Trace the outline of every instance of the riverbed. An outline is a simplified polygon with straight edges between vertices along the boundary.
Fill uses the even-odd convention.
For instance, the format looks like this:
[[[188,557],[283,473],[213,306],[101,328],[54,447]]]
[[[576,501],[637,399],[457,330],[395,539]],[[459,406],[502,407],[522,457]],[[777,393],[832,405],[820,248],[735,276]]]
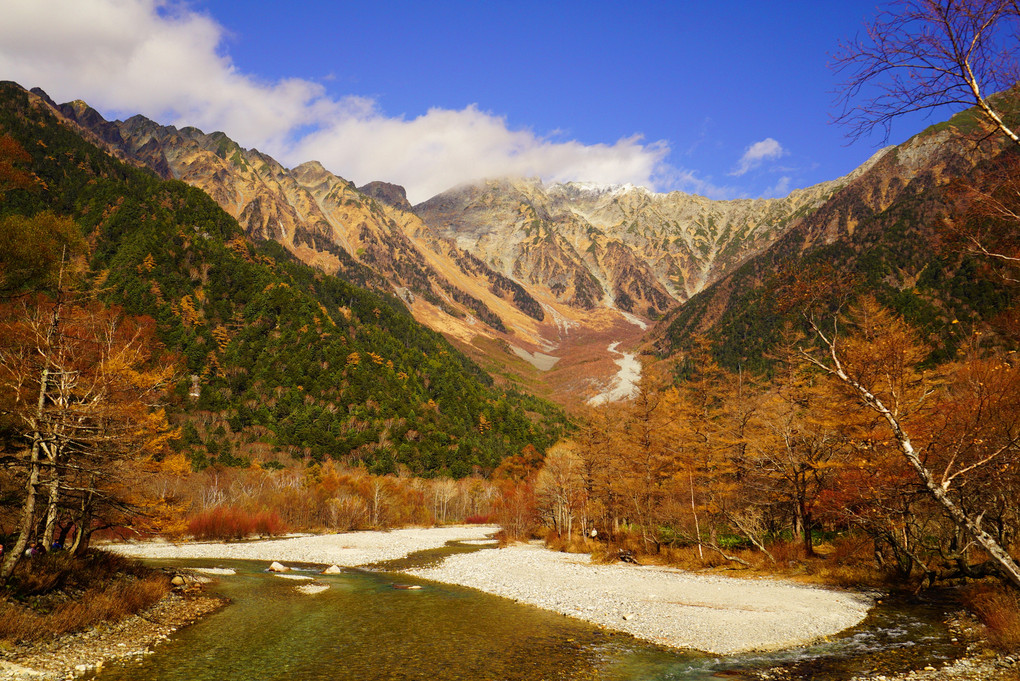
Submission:
[[[619,342],[614,342],[607,347],[608,352],[619,356],[614,361],[619,368],[616,375],[612,379],[610,383],[603,391],[587,400],[587,405],[596,406],[607,403],[622,401],[632,397],[636,391],[641,375],[642,366],[635,353],[618,351]]]
[[[689,575],[705,578],[694,593],[669,592],[670,570],[622,565],[592,566],[581,556],[555,553],[532,545],[498,550],[488,536],[494,527],[419,529],[222,544],[127,544],[111,547],[124,554],[147,555],[151,564],[216,580],[206,588],[231,600],[230,605],[178,633],[142,659],[107,663],[95,681],[198,681],[221,678],[296,681],[327,679],[603,679],[607,681],[735,679],[846,679],[856,675],[915,679],[913,669],[959,667],[968,673],[945,678],[975,678],[969,659],[951,662],[967,652],[944,623],[949,612],[947,603],[889,602],[873,608],[861,623],[808,645],[767,652],[706,653],[678,647],[678,641],[655,642],[654,636],[634,637],[615,624],[648,621],[653,610],[675,614],[687,607],[694,619],[666,616],[667,629],[696,629],[697,619],[710,620],[716,610],[729,613],[737,639],[761,627],[752,612],[768,601],[755,594],[754,585],[794,589],[776,600],[799,599],[800,588],[816,596],[831,593],[855,598],[867,596],[788,584],[780,580],[748,580]],[[613,612],[621,618],[602,626],[574,611],[565,611],[552,601]],[[514,584],[519,593],[500,597],[448,582],[487,579],[485,589],[496,592],[495,582]],[[800,621],[823,615],[830,605],[820,600],[799,613]],[[636,607],[614,608],[620,595],[599,591],[609,583]],[[296,560],[298,548],[322,560],[318,565]],[[269,572],[269,560],[285,559],[287,572]],[[333,574],[322,574],[325,564],[357,563],[364,567],[333,568]],[[538,608],[517,595],[546,599]]]
[[[452,556],[437,566],[416,572],[417,576],[434,581],[465,586],[605,626],[661,645],[723,654],[797,646],[838,633],[863,621],[873,601],[869,596],[808,586],[780,580],[746,580],[694,574],[666,568],[650,568],[628,564],[594,565],[586,554],[563,554],[530,544]],[[282,540],[224,543],[143,543],[114,545],[109,548],[123,554],[148,559],[224,559],[293,562],[352,567],[375,565],[451,542],[490,542],[496,526],[460,526],[296,537]]]
[[[345,569],[336,574],[320,575],[322,566],[294,565],[283,575],[267,572],[265,561],[207,560],[159,561],[162,565],[217,574],[218,581],[206,587],[231,599],[230,605],[179,633],[144,658],[108,663],[93,681],[211,681],[225,678],[266,681],[346,681],[384,679],[532,681],[542,679],[570,681],[706,681],[710,679],[811,679],[815,681],[842,681],[859,672],[868,678],[950,661],[957,653],[942,622],[944,611],[937,604],[926,611],[913,602],[876,607],[865,622],[840,635],[809,646],[772,652],[714,655],[662,646],[550,611],[470,589],[383,570]],[[495,553],[491,550],[457,543],[399,559],[404,566],[431,564],[448,554]],[[302,592],[304,585],[315,585],[321,590]]]

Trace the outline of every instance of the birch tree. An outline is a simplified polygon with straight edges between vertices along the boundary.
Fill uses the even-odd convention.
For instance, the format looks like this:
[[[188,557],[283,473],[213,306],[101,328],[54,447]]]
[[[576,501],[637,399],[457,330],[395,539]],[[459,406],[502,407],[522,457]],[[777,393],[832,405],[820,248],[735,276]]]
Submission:
[[[866,299],[851,313],[849,324],[855,332],[844,336],[841,332],[843,325],[838,319],[829,330],[813,324],[820,345],[817,351],[803,351],[804,357],[835,380],[862,406],[873,411],[884,421],[896,446],[925,491],[963,534],[969,537],[989,558],[988,568],[1016,589],[1020,589],[1020,568],[1009,552],[983,525],[988,501],[977,478],[996,467],[1020,465],[1020,416],[1006,416],[1007,428],[996,427],[996,437],[989,442],[972,428],[969,438],[948,437],[951,433],[935,432],[926,438],[914,436],[924,432],[924,424],[913,416],[928,415],[921,407],[933,401],[939,385],[926,379],[917,368],[926,353],[908,326],[871,299]],[[942,408],[954,403],[949,399]]]
[[[976,106],[985,121],[1015,144],[1020,145],[1020,138],[989,95],[1014,85],[1018,79],[1020,12],[1016,0],[899,0],[887,4],[862,34],[842,44],[831,66],[846,78],[837,89],[842,110],[835,120],[848,126],[851,138],[858,139],[882,128],[887,140],[892,122],[901,115],[948,106]]]

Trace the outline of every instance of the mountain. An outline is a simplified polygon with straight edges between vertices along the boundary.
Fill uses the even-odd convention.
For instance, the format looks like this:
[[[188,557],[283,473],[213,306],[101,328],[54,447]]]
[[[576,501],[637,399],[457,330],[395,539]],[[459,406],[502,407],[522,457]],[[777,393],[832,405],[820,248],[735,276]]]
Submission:
[[[558,300],[585,311],[602,306],[654,320],[769,245],[796,220],[818,208],[849,177],[794,192],[782,199],[718,201],[679,192],[663,194],[632,186],[602,186],[578,183],[545,185],[539,180],[497,180],[462,186],[421,203],[414,208],[434,231],[530,288],[547,290]]]
[[[9,189],[0,200],[0,217],[5,228],[51,212],[75,220],[89,248],[91,279],[105,302],[154,319],[162,342],[181,357],[182,373],[173,396],[172,419],[184,428],[183,446],[196,466],[257,462],[272,466],[281,455],[362,463],[374,472],[392,472],[402,468],[424,475],[447,474],[458,476],[494,468],[504,458],[531,444],[541,450],[556,441],[565,426],[565,416],[551,404],[494,384],[492,378],[437,333],[417,323],[397,297],[365,289],[299,261],[274,240],[252,238],[209,195],[180,181],[162,179],[151,171],[127,166],[91,143],[121,134],[97,120],[87,135],[41,94],[27,92],[14,83],[0,83],[0,136],[9,136],[30,158],[21,169],[40,180],[34,189]],[[330,224],[284,221],[297,213],[279,214],[279,221],[256,216],[258,206],[279,207],[256,200],[272,189],[282,192],[301,181],[312,187],[304,195],[332,196],[340,206],[349,191],[360,202],[350,210],[377,210],[373,202],[312,164],[296,169],[293,177],[254,151],[244,157],[219,135],[227,162],[248,166],[249,186],[211,180],[220,197],[251,195],[248,224],[281,231],[294,224],[310,235]],[[133,160],[165,158],[169,169],[203,154],[184,143],[169,157],[152,137],[132,150]],[[335,259],[349,276],[374,281],[378,275],[342,253]],[[131,119],[132,129],[162,134],[144,119]],[[184,129],[180,138],[211,142],[195,130]],[[200,176],[213,169],[198,160],[191,170]],[[89,109],[73,103],[79,121]],[[250,163],[262,163],[257,176]],[[279,172],[275,186],[267,180]]]
[[[358,191],[387,205],[403,211],[409,212],[413,211],[413,207],[409,202],[406,195],[406,191],[403,186],[381,181],[374,181],[358,188]]]
[[[885,150],[835,192],[822,206],[796,223],[767,248],[671,312],[655,331],[654,349],[661,357],[673,356],[690,347],[698,337],[709,340],[717,359],[731,367],[766,368],[768,354],[788,324],[807,332],[807,315],[828,317],[866,292],[912,321],[934,347],[933,360],[950,358],[972,329],[986,328],[1013,300],[1012,287],[1005,286],[993,260],[969,253],[947,227],[968,223],[968,186],[992,191],[1001,178],[1017,172],[1020,153],[989,132],[976,110],[968,110],[921,132],[899,146]],[[1002,109],[1016,113],[1017,90],[1003,94]]]
[[[694,336],[710,337],[725,363],[759,363],[789,317],[784,291],[813,272],[873,288],[903,309],[947,324],[953,317],[945,308],[937,313],[939,290],[905,299],[907,284],[931,259],[932,222],[942,210],[937,189],[995,154],[970,136],[972,117],[939,126],[896,148],[884,149],[848,176],[796,191],[783,198],[718,201],[678,192],[658,193],[639,187],[572,183],[547,185],[532,179],[496,179],[461,185],[411,208],[401,187],[376,181],[359,188],[312,160],[289,170],[262,152],[242,148],[222,133],[160,126],[140,116],[110,123],[80,101],[59,106],[61,112],[122,158],[205,190],[255,239],[276,241],[304,262],[358,284],[395,293],[421,322],[438,331],[496,375],[572,405],[604,389],[618,368],[609,349],[634,350],[642,343],[649,325],[660,322],[653,334],[655,352],[669,357],[690,344]],[[926,223],[904,233],[903,220]]]
[[[459,187],[411,208],[401,187],[380,181],[357,187],[312,160],[289,170],[260,151],[243,149],[223,133],[159,125],[141,116],[110,122],[80,101],[59,106],[59,110],[121,159],[203,189],[255,239],[275,240],[304,262],[355,283],[397,294],[419,321],[443,333],[491,371],[569,401],[581,399],[597,391],[618,370],[606,348],[618,340],[623,348],[635,347],[648,324],[763,250],[850,180],[845,178],[798,191],[783,199],[718,201],[680,193],[658,194],[638,187],[602,187],[576,183],[546,186],[537,181],[503,179]]]
[[[97,135],[119,158],[154,170],[169,169],[169,176],[204,190],[241,224],[251,238],[277,241],[303,261],[349,280],[395,291],[414,309],[416,296],[455,319],[471,314],[500,331],[505,329],[502,316],[514,316],[503,305],[498,316],[456,280],[466,275],[448,259],[462,257],[447,245],[431,243],[427,229],[411,211],[402,187],[377,181],[360,188],[326,170],[319,162],[309,161],[289,170],[260,151],[243,149],[221,132],[206,134],[197,129],[161,126],[139,115],[124,121],[108,122],[80,100],[58,107],[63,115]],[[515,296],[505,296],[513,307]],[[526,300],[523,291],[515,297]],[[467,277],[476,284],[474,274]]]
[[[992,316],[1007,301],[975,273],[981,268],[972,257],[939,251],[936,225],[953,209],[945,189],[995,159],[1003,149],[980,137],[981,123],[971,111],[928,130],[896,148],[884,149],[850,175],[774,199],[715,201],[678,192],[662,194],[638,187],[574,183],[546,185],[535,179],[496,179],[463,185],[411,207],[401,187],[380,181],[357,187],[312,160],[290,169],[257,150],[243,149],[223,133],[161,126],[141,116],[110,122],[81,101],[58,105],[36,90],[37,103],[124,161],[202,189],[258,243],[276,242],[301,261],[353,284],[396,295],[416,320],[443,334],[496,377],[575,405],[603,389],[616,372],[619,353],[640,347],[651,323],[654,352],[669,357],[689,347],[696,337],[707,338],[726,365],[767,365],[765,355],[786,323],[803,319],[804,296],[833,308],[853,292],[871,291],[933,332],[952,337],[954,321]]]

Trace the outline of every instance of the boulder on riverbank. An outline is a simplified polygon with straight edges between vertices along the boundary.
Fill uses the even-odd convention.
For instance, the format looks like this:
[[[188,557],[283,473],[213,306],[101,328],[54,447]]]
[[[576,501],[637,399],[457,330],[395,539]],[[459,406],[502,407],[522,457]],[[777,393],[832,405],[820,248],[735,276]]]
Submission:
[[[268,571],[273,572],[280,573],[289,571],[288,567],[276,561],[273,561],[268,568]]]

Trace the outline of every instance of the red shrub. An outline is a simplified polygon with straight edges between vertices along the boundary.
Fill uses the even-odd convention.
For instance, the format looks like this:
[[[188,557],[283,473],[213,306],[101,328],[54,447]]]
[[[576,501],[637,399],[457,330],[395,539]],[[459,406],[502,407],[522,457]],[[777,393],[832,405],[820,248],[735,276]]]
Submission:
[[[188,524],[188,532],[197,539],[208,540],[221,540],[242,539],[253,535],[266,536],[279,535],[286,532],[286,526],[275,511],[267,511],[252,513],[229,507],[215,507],[192,517]]]
[[[287,533],[287,526],[275,511],[264,511],[254,515],[254,529],[257,534],[261,536],[277,536]]]
[[[219,540],[242,539],[254,533],[255,529],[254,519],[248,514],[235,509],[224,507],[215,507],[192,517],[188,525],[188,530],[196,539],[211,540]]]

